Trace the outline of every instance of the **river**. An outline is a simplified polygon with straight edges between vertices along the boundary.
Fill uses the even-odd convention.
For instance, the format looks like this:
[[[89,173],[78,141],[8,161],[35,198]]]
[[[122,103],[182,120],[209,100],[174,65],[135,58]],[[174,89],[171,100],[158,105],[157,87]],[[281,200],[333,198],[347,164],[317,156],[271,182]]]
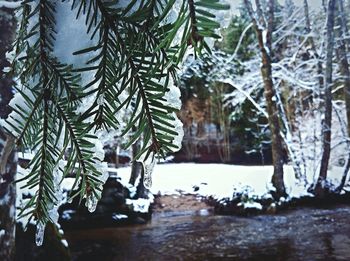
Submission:
[[[292,260],[350,260],[350,206],[338,206],[333,208],[318,209],[314,208],[303,208],[274,215],[265,215],[250,217],[223,216],[213,215],[209,210],[156,213],[148,224],[123,227],[67,232],[66,234],[74,260],[96,260],[100,261],[117,260],[257,260],[279,260],[283,261]]]

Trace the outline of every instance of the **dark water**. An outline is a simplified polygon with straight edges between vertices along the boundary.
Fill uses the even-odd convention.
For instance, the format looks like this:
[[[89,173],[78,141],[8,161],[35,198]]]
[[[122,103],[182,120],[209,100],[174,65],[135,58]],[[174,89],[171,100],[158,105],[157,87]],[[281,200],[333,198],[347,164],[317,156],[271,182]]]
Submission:
[[[249,218],[244,218],[229,216],[217,216],[211,215],[204,211],[195,213],[191,212],[160,214],[154,216],[150,224],[125,227],[93,230],[87,231],[78,231],[67,233],[74,260],[216,260],[350,260],[350,206],[342,206],[337,208],[327,209],[311,209],[307,208],[286,212],[282,214],[270,216],[257,216]]]

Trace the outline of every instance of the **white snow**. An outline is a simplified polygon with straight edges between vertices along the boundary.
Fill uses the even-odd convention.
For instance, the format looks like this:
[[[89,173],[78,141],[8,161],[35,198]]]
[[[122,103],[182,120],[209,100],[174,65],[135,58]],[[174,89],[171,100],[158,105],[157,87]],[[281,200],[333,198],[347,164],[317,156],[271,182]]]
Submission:
[[[130,205],[135,212],[148,213],[148,212],[150,205],[153,201],[152,197],[151,199],[138,198],[140,199],[126,199],[126,205]]]
[[[112,219],[117,220],[126,219],[129,217],[127,215],[121,214],[113,214],[112,217]]]
[[[0,8],[4,7],[6,8],[13,9],[17,8],[21,5],[21,1],[17,2],[7,1],[0,1]]]
[[[66,220],[70,220],[72,218],[71,216],[77,212],[74,210],[66,210],[64,211],[63,211],[62,215],[62,219]]]
[[[155,167],[153,174],[153,185],[150,191],[154,194],[169,195],[184,193],[196,194],[204,197],[211,196],[216,199],[232,198],[234,192],[246,191],[249,198],[258,197],[270,197],[269,191],[271,190],[272,185],[270,181],[273,173],[273,166],[244,166],[220,164],[204,164],[182,163],[180,164],[160,164]],[[306,185],[295,178],[292,166],[286,165],[284,168],[285,176],[284,180],[289,198],[299,198],[303,196],[312,195],[306,191],[308,187],[313,181],[313,174],[311,171],[307,178],[308,184]],[[342,167],[332,167],[329,172],[329,180],[334,184],[338,184],[342,174]],[[130,167],[117,169],[118,175],[125,183],[129,179],[130,171]],[[257,205],[245,203],[245,207],[250,207],[254,206],[259,209]]]
[[[68,244],[67,240],[63,239],[62,238],[61,242],[63,245],[64,246],[67,248],[68,248]]]
[[[249,202],[241,202],[236,205],[241,206],[242,206],[246,209],[253,208],[261,210],[262,209],[262,205],[260,203],[251,201],[247,201]]]
[[[5,230],[1,229],[0,232],[0,238],[5,235]]]

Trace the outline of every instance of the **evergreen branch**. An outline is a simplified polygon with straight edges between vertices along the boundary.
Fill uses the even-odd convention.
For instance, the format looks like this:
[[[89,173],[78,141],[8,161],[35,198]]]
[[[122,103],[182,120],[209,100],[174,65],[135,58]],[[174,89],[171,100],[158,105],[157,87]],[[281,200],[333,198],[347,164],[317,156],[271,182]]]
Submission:
[[[102,51],[103,57],[101,61],[102,64],[101,69],[101,81],[99,85],[99,90],[97,94],[96,101],[99,107],[97,114],[94,121],[95,121],[97,126],[95,127],[99,128],[102,126],[103,120],[104,108],[104,104],[98,104],[97,100],[103,98],[101,99],[105,99],[104,94],[106,90],[106,82],[107,60],[106,62],[108,53],[107,49],[108,47],[108,43],[109,25],[105,23],[103,30],[103,44]]]
[[[43,198],[43,194],[45,190],[44,185],[44,181],[45,175],[46,173],[45,168],[47,161],[47,150],[48,128],[48,102],[46,97],[44,97],[44,104],[43,125],[42,129],[43,133],[42,141],[41,154],[41,164],[39,174],[39,183],[38,194],[36,204],[36,210],[35,212],[36,218],[40,219],[44,214],[46,210],[42,209],[41,205]]]
[[[72,82],[66,78],[67,76],[62,74],[58,68],[57,67],[58,64],[55,64],[55,62],[48,58],[47,63],[52,72],[53,73],[62,81],[64,89],[65,90],[67,95],[70,100],[75,100],[77,99],[79,95],[74,90],[71,86],[72,84]],[[62,90],[63,92],[63,89]]]
[[[193,40],[194,42],[194,47],[198,43],[202,41],[203,41],[203,36],[199,35],[198,32],[197,22],[195,5],[194,4],[194,0],[186,0],[188,1],[189,11],[189,15],[191,22],[191,42],[190,40],[189,45]]]
[[[30,126],[30,123],[32,123],[33,118],[35,114],[35,113],[39,107],[40,103],[41,104],[43,96],[43,94],[40,94],[35,101],[32,109],[30,114],[28,116],[25,123],[24,128],[23,126],[22,131],[20,134],[17,139],[16,144],[18,147],[21,143],[22,145],[22,141],[27,130]]]
[[[77,153],[77,158],[78,162],[82,169],[83,173],[83,174],[88,180],[87,169],[82,151],[81,148],[81,144],[79,144],[78,139],[74,131],[75,127],[70,123],[70,121],[65,113],[63,108],[57,103],[55,103],[55,105],[59,114],[62,118],[63,122],[64,122],[69,134],[70,134],[72,143],[74,144],[75,149]],[[91,190],[90,189],[90,185],[89,181],[86,182],[87,186],[87,191]]]
[[[159,144],[155,130],[155,124],[153,123],[152,114],[148,103],[146,94],[143,88],[143,85],[139,75],[138,74],[138,69],[131,58],[132,57],[125,45],[124,42],[119,33],[116,25],[114,21],[105,8],[103,4],[100,0],[95,0],[97,1],[97,5],[117,38],[117,41],[123,53],[130,57],[127,61],[133,73],[133,77],[134,77],[138,86],[140,95],[141,95],[143,102],[143,108],[144,108],[148,123],[151,133],[152,139],[152,143],[150,149],[155,152],[159,152],[160,148],[160,144]]]

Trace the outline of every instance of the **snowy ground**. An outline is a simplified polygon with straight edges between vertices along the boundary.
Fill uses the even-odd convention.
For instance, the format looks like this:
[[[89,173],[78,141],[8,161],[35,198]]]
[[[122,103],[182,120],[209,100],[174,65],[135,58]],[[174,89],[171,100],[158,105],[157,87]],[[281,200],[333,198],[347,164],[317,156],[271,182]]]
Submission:
[[[191,163],[171,164],[167,163],[154,166],[152,177],[152,182],[151,193],[161,195],[193,194],[205,197],[212,197],[218,200],[226,198],[232,199],[235,192],[238,193],[243,192],[250,199],[254,199],[246,202],[241,202],[245,208],[255,208],[262,209],[262,205],[253,201],[257,198],[271,198],[270,192],[273,188],[270,181],[272,176],[273,170],[273,166],[245,166],[221,164],[199,164]],[[303,182],[299,181],[295,178],[293,170],[291,166],[286,165],[284,168],[285,174],[285,183],[289,199],[308,195],[313,196],[306,190],[314,180],[314,176],[310,170],[307,179],[307,185]],[[128,183],[131,171],[129,166],[124,168],[108,168],[110,174],[119,176],[122,184],[129,189],[132,195],[136,192],[136,188]],[[127,199],[127,204],[133,207],[134,211],[139,212],[148,212],[150,204],[154,201],[152,196],[148,199]],[[338,185],[344,169],[340,167],[333,167],[328,173],[330,182],[336,186]],[[74,183],[74,178],[65,178],[62,183],[62,186],[65,191],[69,191]],[[20,195],[35,194],[35,189],[28,190],[19,188],[24,184],[23,181],[16,184]],[[19,167],[17,177],[20,178],[29,172]],[[17,206],[23,205],[23,201],[22,197],[17,197]],[[62,204],[67,201],[66,194],[63,194]],[[27,220],[22,220],[25,225]]]
[[[234,192],[248,191],[249,197],[260,197],[269,196],[267,192],[273,188],[270,182],[273,172],[273,166],[244,166],[220,164],[205,164],[183,163],[181,164],[160,164],[155,166],[153,174],[153,184],[151,190],[152,194],[157,194],[166,195],[184,193],[197,194],[203,196],[212,196],[217,199],[227,198],[231,198]],[[310,195],[307,191],[305,184],[295,179],[293,170],[291,166],[284,166],[285,176],[285,185],[290,198],[297,198],[306,195]],[[333,167],[329,173],[329,180],[336,185],[338,184],[342,174],[342,168],[338,167]],[[122,168],[116,170],[123,183],[127,183],[130,176],[130,167]],[[314,177],[311,174],[307,177],[309,186],[312,182]]]

